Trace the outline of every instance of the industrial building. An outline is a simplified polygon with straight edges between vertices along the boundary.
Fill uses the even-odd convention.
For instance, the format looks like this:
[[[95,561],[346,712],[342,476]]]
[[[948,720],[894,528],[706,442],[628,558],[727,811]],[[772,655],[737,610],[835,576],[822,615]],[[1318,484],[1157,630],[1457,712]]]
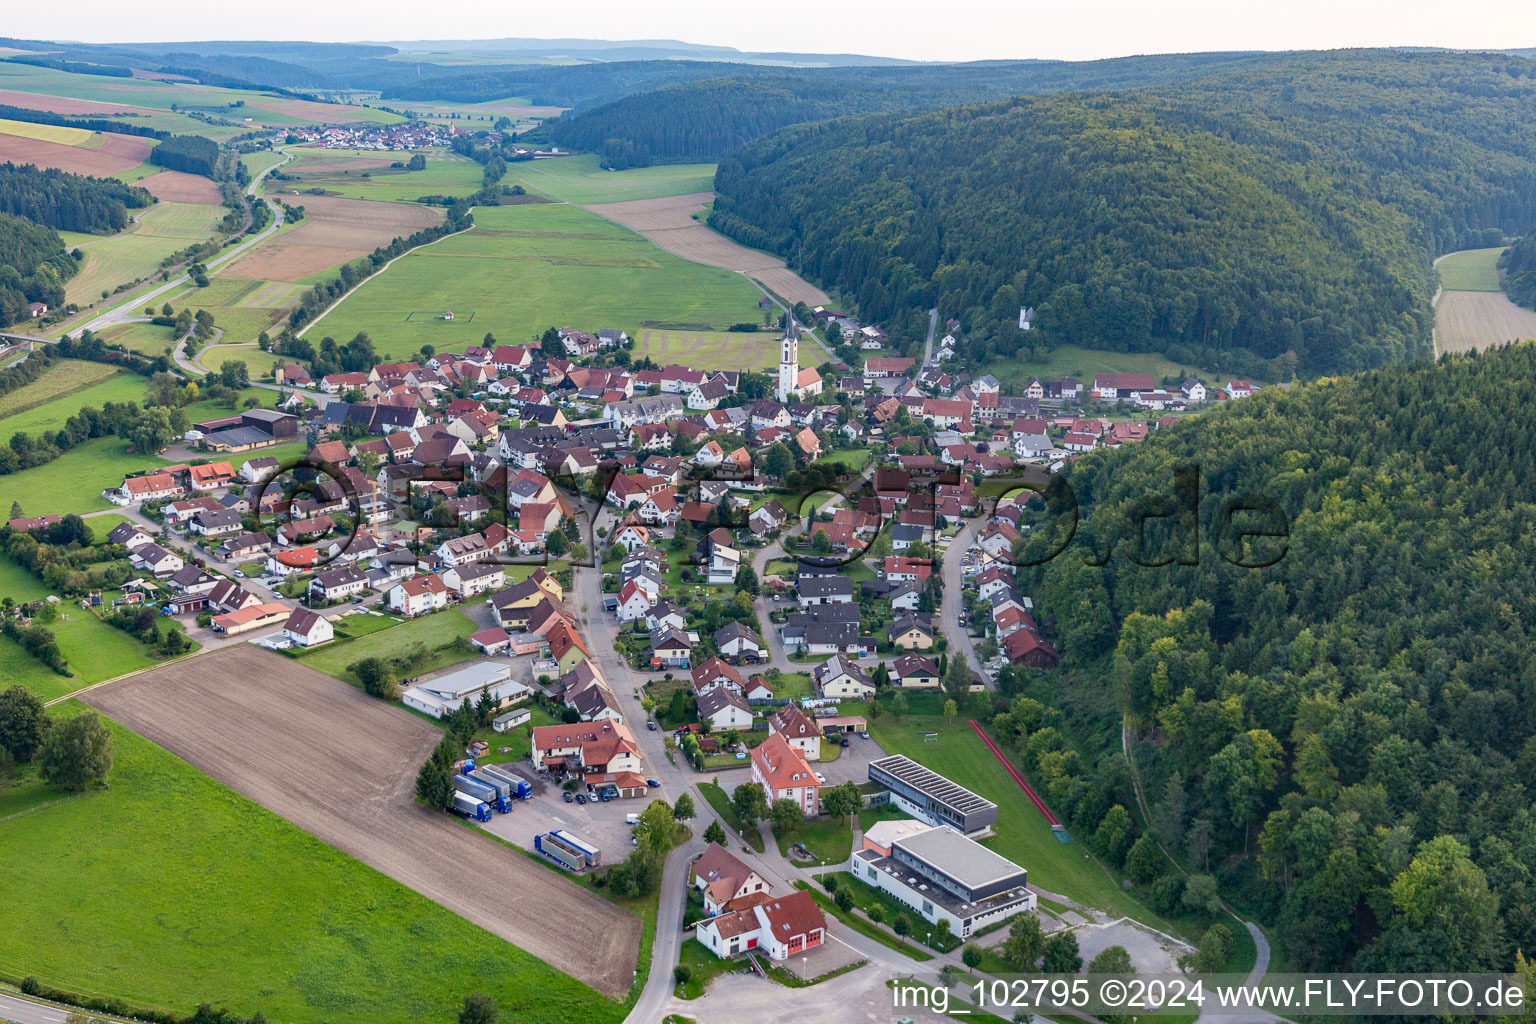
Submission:
[[[478,663],[435,679],[418,683],[405,691],[401,697],[405,705],[438,718],[451,714],[463,701],[477,702],[482,689],[488,688],[499,709],[527,698],[532,692],[531,687],[511,679],[511,666],[497,663]]]
[[[965,939],[978,930],[1019,913],[1036,909],[1037,897],[1027,887],[1027,870],[952,829],[911,820],[878,821],[863,836],[860,847],[850,858],[849,871],[860,880],[886,892],[933,924],[946,919],[954,935]]]
[[[868,765],[868,779],[888,791],[890,802],[904,811],[931,824],[948,826],[966,835],[974,835],[990,828],[997,821],[997,805],[963,788],[904,755],[891,755],[871,761]]]

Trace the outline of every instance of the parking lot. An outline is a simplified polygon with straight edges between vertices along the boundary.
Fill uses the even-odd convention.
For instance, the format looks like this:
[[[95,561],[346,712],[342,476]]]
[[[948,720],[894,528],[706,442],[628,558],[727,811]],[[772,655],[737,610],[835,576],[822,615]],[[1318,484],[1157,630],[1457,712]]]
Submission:
[[[811,768],[825,776],[827,785],[835,785],[850,781],[860,784],[868,781],[867,766],[871,760],[884,756],[885,752],[873,738],[865,738],[855,732],[848,734],[849,746],[842,748],[837,760],[828,762],[812,762]]]
[[[625,821],[626,814],[642,812],[650,803],[648,797],[582,804],[563,802],[561,788],[537,775],[527,761],[501,766],[534,783],[534,795],[527,801],[515,801],[511,813],[493,815],[492,821],[479,825],[495,835],[532,851],[534,835],[557,829],[566,829],[600,850],[603,864],[616,864],[627,856],[631,848],[631,830]]]

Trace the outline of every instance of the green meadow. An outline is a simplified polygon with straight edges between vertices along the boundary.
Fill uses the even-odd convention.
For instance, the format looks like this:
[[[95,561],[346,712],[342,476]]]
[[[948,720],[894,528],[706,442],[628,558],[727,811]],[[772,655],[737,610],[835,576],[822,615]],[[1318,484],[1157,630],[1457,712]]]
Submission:
[[[1437,265],[1442,287],[1445,291],[1480,291],[1497,292],[1502,290],[1497,267],[1497,261],[1505,247],[1493,247],[1454,252],[1442,258]]]
[[[1125,353],[1095,350],[1075,345],[1064,345],[1050,351],[1045,359],[997,358],[981,366],[975,374],[991,373],[1008,389],[1017,391],[1036,377],[1046,380],[1072,376],[1085,388],[1091,388],[1096,373],[1151,372],[1157,379],[1189,372],[1192,368],[1175,363],[1158,353]],[[1217,382],[1210,374],[1191,373],[1209,385]]]
[[[483,991],[497,1000],[505,1017],[559,1024],[617,1024],[624,1007],[314,838],[128,730],[113,724],[115,760],[108,788],[67,795],[39,782],[29,767],[0,799],[0,848],[7,850],[6,928],[0,930],[0,974],[14,980],[26,976],[81,995],[119,998],[131,1006],[185,1014],[204,1001],[246,1017],[258,1011],[289,1024],[399,1024],[452,1019],[464,994]],[[65,704],[54,713],[78,713],[80,705]]]
[[[45,625],[55,636],[73,677],[59,675],[33,659],[11,640],[0,636],[0,691],[14,684],[23,685],[44,700],[50,700],[75,691],[85,686],[151,665],[155,662],[147,646],[124,632],[103,622],[71,602],[62,602],[59,607],[59,619]],[[7,560],[0,560],[0,594],[20,601],[33,600],[46,594],[46,587],[25,571]]]
[[[0,407],[0,443],[19,431],[34,433],[59,429],[68,418],[87,406],[99,407],[109,401],[143,403],[148,381],[134,374],[118,372],[108,365],[74,360],[59,360],[38,379],[6,395]]]
[[[426,160],[426,167],[419,171],[390,168],[351,169],[344,166],[345,161],[393,156],[402,163],[414,154],[351,150],[321,150],[297,149],[299,157],[282,172],[290,178],[278,184],[301,191],[311,188],[323,188],[327,194],[356,199],[397,202],[415,202],[420,196],[437,194],[467,196],[481,187],[484,170],[482,166],[467,158],[443,149],[417,150]],[[303,205],[305,195],[276,195],[289,205]]]
[[[138,227],[105,238],[88,236],[86,241],[71,243],[83,245],[86,256],[82,270],[66,284],[66,296],[69,301],[85,305],[100,299],[102,290],[112,291],[122,284],[143,279],[157,273],[164,258],[195,243],[208,240],[226,212],[222,207],[204,204],[160,203],[140,212]]]
[[[567,204],[538,204],[475,209],[475,228],[416,250],[361,285],[307,332],[309,337],[347,338],[366,330],[384,357],[404,356],[429,343],[442,350],[479,342],[488,331],[504,342],[523,342],[551,326],[573,325],[591,331],[606,327],[687,331],[718,331],[738,322],[759,320],[758,290],[738,274],[685,261],[661,250],[627,229]],[[442,313],[452,310],[456,319],[444,320]]]
[[[29,514],[84,512],[109,509],[114,506],[100,494],[105,488],[120,486],[125,475],[165,465],[165,460],[129,451],[129,441],[114,437],[103,437],[84,442],[62,457],[40,466],[0,477],[0,504],[8,510],[12,501],[18,501]]]
[[[509,184],[517,183],[571,203],[586,205],[629,200],[656,198],[712,191],[716,166],[712,164],[674,164],[620,171],[603,171],[597,155],[588,155],[509,163],[504,181]]]

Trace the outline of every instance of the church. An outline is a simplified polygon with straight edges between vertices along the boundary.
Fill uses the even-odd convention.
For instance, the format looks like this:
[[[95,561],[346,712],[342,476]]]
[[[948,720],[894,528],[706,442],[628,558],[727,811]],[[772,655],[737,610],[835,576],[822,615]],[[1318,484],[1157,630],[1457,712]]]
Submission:
[[[781,354],[775,395],[781,405],[804,400],[820,395],[823,387],[822,378],[815,368],[800,368],[798,361],[799,327],[791,318],[785,334],[781,340]]]

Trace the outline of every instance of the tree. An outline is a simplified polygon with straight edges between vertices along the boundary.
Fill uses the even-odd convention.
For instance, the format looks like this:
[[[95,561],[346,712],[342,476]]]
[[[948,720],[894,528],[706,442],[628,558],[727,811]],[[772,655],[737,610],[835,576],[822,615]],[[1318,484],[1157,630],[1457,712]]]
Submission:
[[[675,833],[675,824],[672,810],[664,800],[653,800],[639,816],[639,820],[634,829],[634,834],[638,842],[638,848],[648,851],[659,858],[664,856],[672,847]]]
[[[823,812],[832,818],[848,817],[858,812],[862,805],[862,797],[856,784],[849,782],[824,789],[820,801]]]
[[[1113,974],[1126,975],[1135,973],[1129,952],[1123,946],[1113,945],[1101,950],[1087,965],[1087,974]]]
[[[790,830],[801,824],[804,819],[804,811],[800,804],[795,800],[784,798],[775,801],[771,808],[771,815],[775,828],[779,830]]]
[[[1499,944],[1498,928],[1490,925],[1498,920],[1498,898],[1490,891],[1485,873],[1471,860],[1469,850],[1454,837],[1441,835],[1421,845],[1408,867],[1390,882],[1390,896],[1395,915],[1391,928],[1411,930],[1429,936],[1440,950],[1446,970],[1467,971],[1493,969]]]
[[[95,711],[85,711],[78,715],[56,722],[49,731],[38,752],[39,776],[45,781],[64,789],[75,791],[83,790],[92,783],[104,783],[112,765],[113,747],[111,734]]]
[[[10,519],[19,519],[24,517],[24,513],[19,501],[13,501],[10,511]]]
[[[726,841],[727,837],[724,830],[718,821],[711,821],[709,825],[705,830],[703,837],[707,842],[723,845]]]
[[[1156,878],[1163,864],[1163,855],[1150,835],[1144,833],[1132,845],[1126,857],[1124,866],[1127,874],[1136,884],[1148,884]]]
[[[892,698],[890,704],[890,710],[893,716],[899,720],[908,712],[908,703],[904,694],[898,691]]]
[[[19,683],[0,693],[0,749],[17,763],[29,763],[44,739],[48,728],[48,718],[43,702]]]
[[[739,568],[735,577],[735,586],[741,591],[755,597],[760,593],[760,584],[756,571],[751,565],[744,562]]]
[[[476,993],[465,997],[458,1018],[458,1024],[497,1024],[499,1014],[495,1000],[488,995]]]
[[[908,917],[904,914],[898,914],[892,923],[892,929],[896,935],[904,939],[910,934],[911,928],[911,923]]]
[[[692,972],[690,967],[685,964],[679,964],[674,967],[674,978],[677,984],[685,984],[692,978]]]
[[[1111,863],[1117,866],[1123,863],[1133,826],[1130,816],[1122,805],[1116,804],[1107,810],[1094,834],[1095,843]]]
[[[1083,967],[1076,935],[1071,931],[1059,931],[1050,935],[1045,941],[1042,955],[1041,966],[1044,973],[1057,974],[1072,974],[1077,972]]]
[[[874,904],[867,908],[866,914],[871,921],[878,924],[882,922],[885,916],[883,908],[880,904]]]
[[[418,773],[415,786],[416,794],[428,807],[439,810],[447,809],[451,804],[454,790],[452,777],[447,767],[438,763],[434,760],[429,760],[423,764]]]
[[[1022,973],[1034,970],[1035,966],[1043,951],[1045,938],[1038,917],[1030,912],[1015,916],[1010,925],[1008,938],[1001,946],[1002,956],[1014,970]]]
[[[833,899],[836,906],[841,910],[846,913],[851,911],[854,905],[854,898],[852,892],[846,887],[840,887],[833,895]]]
[[[127,436],[136,451],[143,454],[155,454],[170,444],[180,432],[173,423],[171,410],[161,407],[153,407],[142,410],[129,428]]]
[[[946,693],[956,701],[963,699],[969,693],[972,682],[971,671],[964,654],[957,651],[949,661],[943,676],[943,686]]]
[[[1220,913],[1222,908],[1218,886],[1215,878],[1209,875],[1198,874],[1190,876],[1186,882],[1182,901],[1186,907],[1195,912],[1213,916]]]
[[[546,539],[546,550],[551,557],[560,558],[569,553],[571,545],[568,539],[562,531],[554,531],[549,533]]]
[[[686,821],[695,817],[696,813],[694,802],[690,794],[684,791],[678,798],[674,804],[672,811],[673,818],[677,821]]]
[[[1206,930],[1199,943],[1195,961],[1196,971],[1203,974],[1221,973],[1226,967],[1233,943],[1233,934],[1225,923],[1217,922]]]
[[[958,706],[955,700],[951,699],[947,699],[944,703],[942,709],[943,716],[946,720],[948,725],[952,727],[954,720],[958,714]]]
[[[737,786],[732,795],[732,803],[737,815],[748,829],[758,821],[769,816],[769,805],[763,788],[760,783],[748,782]]]
[[[966,943],[961,952],[961,959],[963,964],[972,971],[976,970],[984,960],[984,954],[980,947],[973,943]]]
[[[220,382],[226,387],[237,389],[248,386],[250,378],[246,363],[238,360],[228,360],[221,363],[219,372]]]

